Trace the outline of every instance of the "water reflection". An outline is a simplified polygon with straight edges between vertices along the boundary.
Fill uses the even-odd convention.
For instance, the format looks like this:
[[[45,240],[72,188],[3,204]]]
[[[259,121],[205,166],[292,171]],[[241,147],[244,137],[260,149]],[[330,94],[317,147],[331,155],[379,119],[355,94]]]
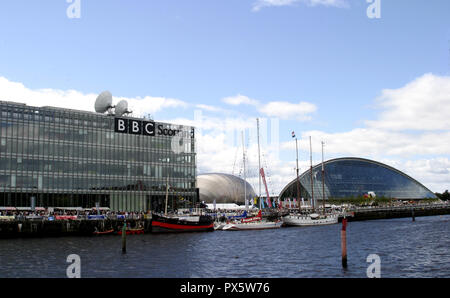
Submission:
[[[261,231],[238,231],[234,232],[220,231],[205,233],[154,235],[150,234],[127,237],[127,254],[123,255],[121,251],[121,238],[117,236],[87,237],[69,237],[38,239],[0,239],[0,277],[65,277],[68,264],[65,260],[69,254],[78,254],[81,258],[81,277],[198,277],[202,278],[221,277],[366,277],[367,255],[375,253],[381,257],[381,277],[450,277],[450,257],[449,253],[450,241],[450,215],[431,217],[417,217],[414,223],[410,218],[356,222],[350,222],[347,230],[348,270],[343,270],[341,266],[340,225],[299,228],[295,227]]]

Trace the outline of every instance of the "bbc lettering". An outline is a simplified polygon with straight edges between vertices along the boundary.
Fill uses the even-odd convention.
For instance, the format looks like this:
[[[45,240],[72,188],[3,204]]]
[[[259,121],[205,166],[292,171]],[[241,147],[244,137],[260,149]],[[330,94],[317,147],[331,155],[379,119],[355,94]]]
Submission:
[[[142,121],[129,119],[115,118],[115,132],[122,133],[126,133],[138,135],[154,136],[157,135],[170,136],[174,136],[178,135],[182,131],[176,129],[166,128],[161,124],[157,125],[152,121]],[[192,138],[193,136],[193,130],[192,132]]]
[[[141,134],[149,136],[155,136],[155,122],[151,121],[143,121],[133,120],[129,119],[115,118],[115,132],[122,133],[126,133],[138,135],[142,135]]]

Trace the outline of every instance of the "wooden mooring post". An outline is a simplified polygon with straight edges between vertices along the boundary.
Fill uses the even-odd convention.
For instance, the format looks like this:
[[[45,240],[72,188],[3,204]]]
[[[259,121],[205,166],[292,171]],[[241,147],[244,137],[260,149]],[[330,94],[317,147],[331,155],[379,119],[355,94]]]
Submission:
[[[122,230],[122,253],[125,254],[126,252],[126,221],[124,221],[124,224]]]
[[[343,268],[347,268],[347,256],[346,237],[346,233],[347,219],[345,218],[342,219],[341,239],[342,257],[342,266]]]

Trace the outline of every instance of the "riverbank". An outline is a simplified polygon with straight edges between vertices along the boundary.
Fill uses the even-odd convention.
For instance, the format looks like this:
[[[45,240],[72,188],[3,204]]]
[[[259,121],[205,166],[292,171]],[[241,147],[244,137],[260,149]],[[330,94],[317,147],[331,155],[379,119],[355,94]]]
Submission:
[[[122,218],[114,219],[109,218],[103,219],[89,219],[82,218],[78,219],[50,220],[25,219],[21,220],[4,220],[0,221],[0,238],[52,237],[69,236],[95,236],[95,232],[107,231],[113,230],[113,235],[122,230],[125,221],[129,228],[143,228],[145,233],[151,233],[151,218],[137,219],[130,218],[126,220]],[[427,205],[394,206],[386,207],[366,207],[354,208],[347,211],[346,216],[349,222],[354,221],[359,221],[397,218],[431,216],[450,214],[450,204],[431,204]],[[263,217],[272,218],[275,213],[270,213]]]
[[[123,219],[105,219],[97,220],[81,219],[69,220],[55,220],[51,221],[47,220],[20,220],[0,221],[0,238],[33,237],[49,237],[72,236],[94,236],[96,231],[97,232],[112,230],[116,233],[122,230],[125,220]],[[151,219],[127,219],[126,222],[129,228],[143,227],[145,233],[151,232]]]
[[[443,215],[450,214],[450,204],[430,204],[428,205],[416,205],[404,206],[382,207],[369,207],[355,208],[349,211],[348,221],[362,221],[366,220],[389,219],[397,218],[414,217],[428,216]]]

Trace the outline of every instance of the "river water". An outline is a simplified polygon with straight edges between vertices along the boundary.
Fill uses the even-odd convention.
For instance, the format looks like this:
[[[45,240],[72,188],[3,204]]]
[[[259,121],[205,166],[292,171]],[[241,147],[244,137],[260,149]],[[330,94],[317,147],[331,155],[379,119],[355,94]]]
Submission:
[[[182,278],[251,278],[346,277],[367,278],[366,272],[369,265],[366,258],[371,254],[377,254],[381,261],[380,267],[381,277],[450,277],[450,214],[445,216],[417,217],[415,223],[409,218],[352,222],[348,223],[347,232],[348,267],[345,271],[341,265],[341,247],[340,236],[341,224],[317,227],[291,227],[274,230],[248,231],[222,231],[182,234],[159,234],[131,235],[127,236],[127,253],[122,255],[121,244],[121,236],[75,237],[20,239],[0,239],[0,277],[47,277],[64,278],[68,267],[67,256],[76,253],[80,258],[81,277],[143,277]]]

